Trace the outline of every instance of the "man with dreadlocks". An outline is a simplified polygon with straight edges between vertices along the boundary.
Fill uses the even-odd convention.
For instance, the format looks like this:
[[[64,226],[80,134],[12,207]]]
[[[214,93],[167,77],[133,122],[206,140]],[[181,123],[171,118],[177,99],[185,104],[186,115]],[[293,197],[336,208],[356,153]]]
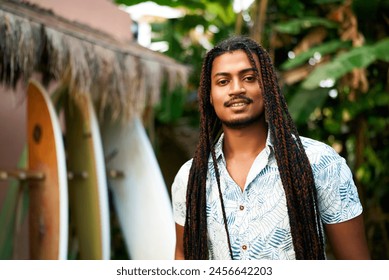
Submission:
[[[334,256],[339,259],[369,259],[369,254],[365,237],[361,205],[351,172],[342,157],[326,144],[304,137],[300,137],[288,111],[286,102],[280,90],[269,55],[262,47],[248,37],[232,37],[222,42],[207,53],[203,62],[199,92],[200,124],[199,142],[193,158],[182,166],[177,174],[172,187],[173,205],[176,224],[176,259],[326,259],[325,243],[327,239],[331,245]]]

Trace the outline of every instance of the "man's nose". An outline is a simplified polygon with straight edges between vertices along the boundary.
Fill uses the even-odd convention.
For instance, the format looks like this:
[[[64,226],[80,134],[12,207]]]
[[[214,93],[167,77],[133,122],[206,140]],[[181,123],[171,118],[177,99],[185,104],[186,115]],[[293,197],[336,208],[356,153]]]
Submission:
[[[246,91],[244,87],[242,81],[241,83],[240,79],[235,79],[231,81],[231,85],[229,95],[236,95],[245,93]]]

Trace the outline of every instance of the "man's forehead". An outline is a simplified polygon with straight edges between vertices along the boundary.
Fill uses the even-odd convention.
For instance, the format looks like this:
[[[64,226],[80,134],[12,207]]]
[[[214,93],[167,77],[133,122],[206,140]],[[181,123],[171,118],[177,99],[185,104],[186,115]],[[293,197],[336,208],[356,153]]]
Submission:
[[[249,55],[243,50],[235,50],[233,51],[229,51],[222,54],[216,57],[215,58],[212,63],[212,73],[216,70],[225,68],[229,68],[233,67],[234,68],[238,67],[249,68],[247,67],[253,68],[252,65]],[[253,60],[254,58],[255,64],[255,68],[258,68],[259,64],[259,60],[257,55],[255,53],[251,53]]]

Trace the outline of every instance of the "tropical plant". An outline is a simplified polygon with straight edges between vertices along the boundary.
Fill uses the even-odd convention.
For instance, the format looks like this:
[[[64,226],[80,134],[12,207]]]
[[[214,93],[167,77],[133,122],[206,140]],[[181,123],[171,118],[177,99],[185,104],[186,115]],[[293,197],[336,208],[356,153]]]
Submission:
[[[389,6],[385,1],[374,1],[373,10],[371,4],[363,1],[316,1],[316,9],[308,9],[308,5],[302,1],[298,1],[313,14],[308,17],[291,17],[274,24],[272,28],[273,35],[278,43],[275,47],[284,50],[284,55],[290,57],[278,65],[292,114],[302,133],[327,142],[337,149],[348,161],[355,175],[355,179],[365,210],[366,230],[373,258],[382,259],[389,259],[389,228],[388,201],[389,197],[388,176],[389,167],[385,162],[389,155],[388,140],[389,116],[388,112],[389,102],[388,82],[389,48],[388,18],[386,16]],[[372,19],[365,16],[366,9],[371,11],[376,23],[375,27],[366,29],[366,21]]]

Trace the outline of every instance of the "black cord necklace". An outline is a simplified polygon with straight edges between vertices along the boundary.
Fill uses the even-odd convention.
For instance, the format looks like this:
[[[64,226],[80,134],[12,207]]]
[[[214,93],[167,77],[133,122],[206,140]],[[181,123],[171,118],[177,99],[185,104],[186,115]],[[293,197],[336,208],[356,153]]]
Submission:
[[[234,260],[233,255],[231,243],[230,238],[227,221],[225,210],[223,197],[221,189],[220,176],[219,169],[218,169],[216,157],[214,149],[212,149],[212,155],[214,168],[217,181],[219,196],[219,197],[221,204],[223,219],[226,233],[228,246],[230,254],[231,259]]]
[[[229,249],[231,259],[234,260],[231,243],[230,238],[227,221],[224,204],[224,202],[221,190],[220,177],[218,177],[217,182],[218,186],[219,194],[221,205],[223,217],[225,228],[227,239],[227,241]]]

